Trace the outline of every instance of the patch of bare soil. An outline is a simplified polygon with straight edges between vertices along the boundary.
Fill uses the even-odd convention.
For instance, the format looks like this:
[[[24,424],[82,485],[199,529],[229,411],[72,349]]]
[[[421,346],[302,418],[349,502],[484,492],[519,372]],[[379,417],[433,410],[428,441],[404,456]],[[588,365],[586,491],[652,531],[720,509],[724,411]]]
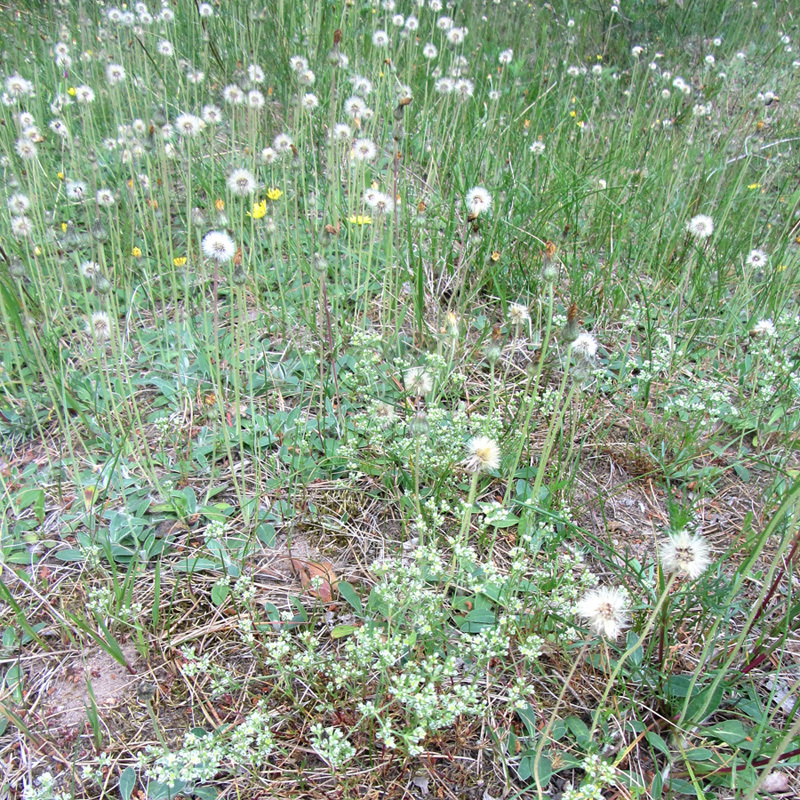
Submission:
[[[77,654],[67,659],[48,680],[48,684],[43,694],[46,699],[44,704],[45,718],[51,727],[70,728],[83,723],[87,718],[86,708],[91,708],[90,685],[101,717],[107,711],[120,705],[126,697],[133,693],[141,677],[131,673],[104,650],[98,649]],[[135,671],[138,657],[132,644],[121,645],[122,652]]]

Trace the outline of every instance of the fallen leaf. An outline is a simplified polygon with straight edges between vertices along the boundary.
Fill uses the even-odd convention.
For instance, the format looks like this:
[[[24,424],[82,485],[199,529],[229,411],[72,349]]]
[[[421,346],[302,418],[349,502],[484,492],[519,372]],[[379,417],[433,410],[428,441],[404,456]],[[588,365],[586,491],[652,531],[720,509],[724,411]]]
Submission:
[[[789,780],[785,772],[770,772],[763,781],[760,788],[761,792],[772,794],[782,794],[790,792]]]
[[[291,558],[290,563],[292,568],[299,577],[303,588],[310,595],[317,598],[326,603],[332,602],[337,591],[338,580],[331,564],[326,561],[316,562]]]

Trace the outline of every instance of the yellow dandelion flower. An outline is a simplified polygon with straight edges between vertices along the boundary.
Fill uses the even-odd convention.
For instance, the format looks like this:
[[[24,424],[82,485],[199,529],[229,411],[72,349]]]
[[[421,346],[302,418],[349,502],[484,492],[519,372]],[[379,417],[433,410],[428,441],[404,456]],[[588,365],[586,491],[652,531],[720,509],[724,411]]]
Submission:
[[[175,257],[173,260],[174,265],[177,267],[183,267],[187,262],[187,257]]]
[[[259,219],[263,218],[266,214],[267,208],[267,200],[263,200],[258,203],[254,203],[252,208],[252,212],[247,212],[247,214],[255,219]]]
[[[372,220],[371,216],[367,215],[351,215],[348,220],[352,223],[360,225],[371,224]]]
[[[576,112],[575,110],[571,110],[569,113],[570,116],[574,118],[575,116],[576,118]]]
[[[62,231],[65,232],[67,231],[67,227],[68,227],[66,222],[62,222],[61,225]]]
[[[69,87],[67,91],[68,95],[72,96],[76,96],[77,91],[75,87]]]
[[[274,187],[267,190],[267,198],[271,201],[277,201],[282,196],[283,192],[278,188]]]
[[[217,211],[223,211],[225,206],[224,201],[221,199],[217,199],[215,202],[215,207]]]
[[[134,246],[131,251],[131,255],[135,258],[139,258],[142,256],[142,252],[140,248],[136,246]]]
[[[60,180],[64,180],[64,173],[62,172],[58,172],[57,174],[57,178]]]
[[[757,189],[761,187],[761,183],[753,183],[748,185],[748,189],[753,190]]]

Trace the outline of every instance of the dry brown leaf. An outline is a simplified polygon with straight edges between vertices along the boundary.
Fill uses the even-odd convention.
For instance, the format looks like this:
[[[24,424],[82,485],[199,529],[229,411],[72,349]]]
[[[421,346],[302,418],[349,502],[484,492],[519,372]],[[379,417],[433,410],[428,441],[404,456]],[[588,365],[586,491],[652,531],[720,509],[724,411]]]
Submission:
[[[316,562],[292,558],[290,562],[292,568],[299,577],[303,588],[310,595],[317,598],[326,603],[332,603],[337,592],[338,580],[331,563],[327,561]]]

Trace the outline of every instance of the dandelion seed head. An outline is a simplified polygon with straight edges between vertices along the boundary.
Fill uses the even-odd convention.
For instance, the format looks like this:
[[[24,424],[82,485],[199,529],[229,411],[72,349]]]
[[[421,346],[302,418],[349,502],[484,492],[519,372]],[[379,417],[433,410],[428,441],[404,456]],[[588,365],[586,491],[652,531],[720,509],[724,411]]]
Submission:
[[[293,71],[297,72],[301,72],[309,69],[309,65],[308,61],[305,57],[298,55],[290,57],[289,62],[290,67]]]
[[[248,65],[247,71],[249,79],[254,83],[261,84],[265,79],[265,74],[263,69],[259,65],[255,64]]]
[[[765,251],[757,248],[750,251],[750,252],[746,258],[746,265],[758,269],[766,267],[768,263],[768,257]]]
[[[98,205],[102,207],[111,207],[117,202],[113,191],[107,188],[99,188],[96,193],[96,200]]]
[[[14,149],[21,160],[26,161],[34,159],[37,155],[37,147],[35,143],[26,137],[22,137],[15,142]]]
[[[31,204],[29,198],[25,195],[21,193],[15,193],[10,196],[7,201],[7,205],[9,210],[12,215],[19,216],[24,215],[29,209]]]
[[[427,43],[423,48],[423,57],[428,60],[434,59],[438,54],[438,49],[433,43]]]
[[[183,113],[178,116],[175,121],[175,126],[180,136],[190,138],[196,136],[202,131],[203,125],[203,120],[195,115],[187,113]]]
[[[523,304],[514,302],[509,304],[508,311],[510,321],[512,325],[517,326],[523,325],[530,321],[530,314],[528,308]]]
[[[585,332],[578,335],[572,343],[572,352],[574,356],[588,362],[592,361],[596,356],[598,348],[598,343],[596,338],[590,333]]]
[[[227,185],[232,194],[242,197],[252,195],[255,191],[257,187],[256,181],[252,173],[248,169],[240,168],[232,171],[228,177],[227,181]]]
[[[453,91],[461,100],[465,100],[473,96],[474,92],[474,83],[470,80],[465,78],[461,78],[456,80],[453,87]]]
[[[95,94],[91,87],[84,85],[76,87],[75,99],[80,104],[89,104],[93,102],[95,98]]]
[[[106,77],[109,85],[114,86],[121,84],[126,79],[126,73],[124,67],[121,65],[111,63],[106,68]]]
[[[304,110],[310,112],[314,110],[319,106],[319,102],[318,98],[315,94],[311,93],[305,93],[301,100],[301,104]]]
[[[710,555],[710,549],[704,538],[698,533],[691,533],[685,529],[669,536],[661,546],[661,564],[666,573],[676,573],[695,579],[704,572],[711,562]]]
[[[285,154],[291,152],[293,143],[292,137],[285,133],[277,134],[273,141],[273,147],[276,152],[280,154]]]
[[[466,27],[452,27],[446,32],[446,37],[449,43],[453,45],[459,45],[464,42],[468,31]]]
[[[240,105],[245,102],[246,96],[243,90],[237,84],[230,84],[223,89],[223,98],[225,102],[231,105]]]
[[[261,163],[265,165],[269,165],[273,164],[277,161],[278,157],[278,153],[271,147],[266,147],[262,149],[260,156]]]
[[[377,154],[377,148],[372,140],[365,138],[359,138],[354,142],[352,150],[353,152],[353,157],[358,161],[369,161],[375,158]]]
[[[356,74],[351,80],[353,87],[353,93],[365,99],[373,90],[373,83],[367,78]]]
[[[14,73],[6,78],[5,85],[6,90],[9,95],[14,98],[19,98],[32,95],[34,87],[32,82],[25,79],[18,74]]]
[[[349,125],[343,123],[339,123],[334,125],[331,133],[331,137],[334,142],[341,143],[349,142],[352,136],[352,131]]]
[[[265,98],[262,92],[256,89],[252,89],[247,94],[247,104],[249,108],[256,110],[264,109],[265,104]]]
[[[579,602],[577,608],[578,615],[585,619],[594,633],[610,639],[616,639],[621,632],[629,625],[629,615],[628,610],[629,602],[627,593],[623,589],[602,587],[588,592]]]
[[[298,78],[298,83],[303,86],[312,86],[315,82],[315,73],[309,69],[305,69],[299,73]]]
[[[12,234],[19,239],[26,238],[32,236],[34,230],[32,220],[28,217],[24,215],[12,217],[10,223]]]
[[[97,341],[101,341],[108,340],[111,335],[111,322],[108,314],[103,311],[97,311],[92,313],[87,323],[86,332],[90,335]]]
[[[80,272],[83,277],[89,280],[93,280],[97,275],[102,274],[100,266],[97,262],[89,260],[81,262],[79,269]]]
[[[687,227],[688,232],[696,239],[700,240],[704,240],[708,238],[713,234],[714,228],[713,219],[707,215],[700,214],[695,216],[688,222]]]
[[[500,465],[500,449],[498,444],[492,439],[486,436],[474,436],[467,444],[467,455],[464,461],[465,469],[470,473],[474,474],[482,471],[497,470]]]
[[[220,263],[224,263],[231,260],[234,256],[236,251],[236,247],[234,242],[228,234],[220,231],[212,231],[205,235],[202,241],[202,248],[204,253],[207,257]]]
[[[492,198],[489,192],[484,187],[476,186],[469,190],[466,196],[466,205],[468,210],[471,215],[478,215],[488,210],[491,206]]]
[[[406,370],[403,377],[405,390],[410,394],[420,396],[429,394],[433,388],[433,380],[431,375],[424,366],[416,366]]]
[[[355,95],[345,100],[343,107],[346,114],[355,119],[362,117],[366,109],[366,105],[361,97]]]
[[[455,85],[454,81],[450,78],[446,77],[442,77],[435,82],[434,87],[436,92],[442,94],[448,94],[454,91]]]
[[[203,106],[202,113],[202,118],[205,123],[210,125],[219,124],[222,120],[222,111],[218,106],[211,104]]]
[[[75,202],[80,202],[85,199],[87,191],[87,187],[85,183],[81,181],[77,181],[67,180],[65,186],[65,193],[68,199]]]

